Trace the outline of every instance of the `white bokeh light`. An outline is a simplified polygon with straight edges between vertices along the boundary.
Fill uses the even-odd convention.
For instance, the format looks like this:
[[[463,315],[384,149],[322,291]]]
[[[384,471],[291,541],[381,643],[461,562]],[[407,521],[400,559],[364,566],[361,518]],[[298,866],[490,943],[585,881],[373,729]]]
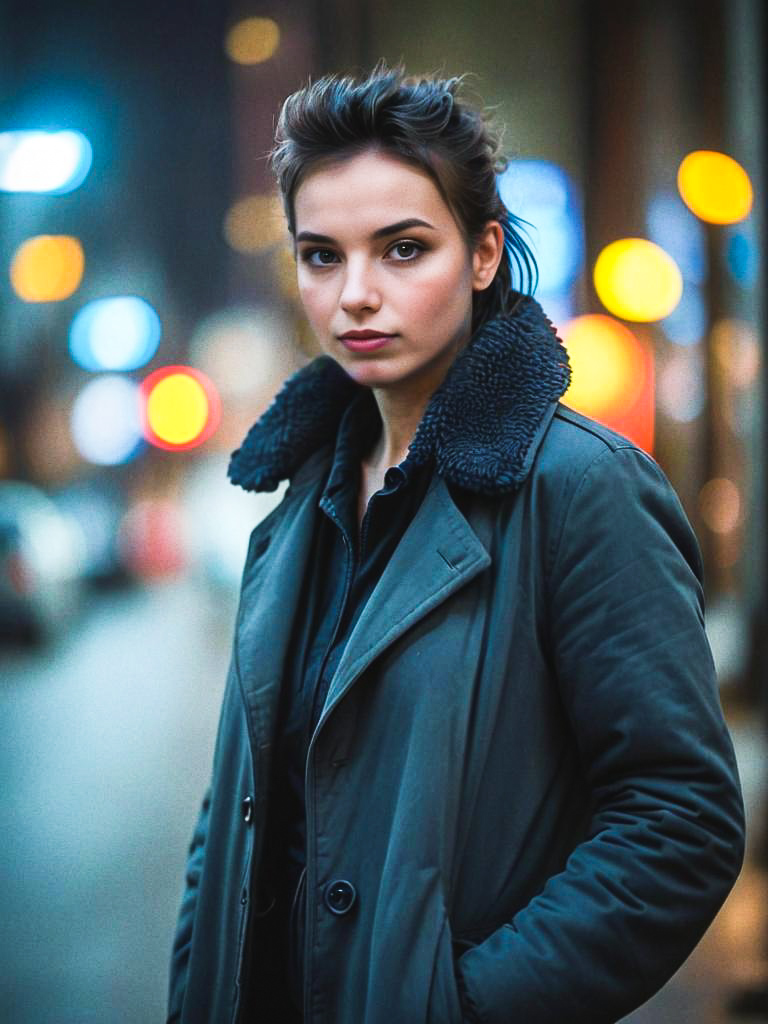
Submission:
[[[90,169],[92,161],[92,148],[87,138],[81,132],[66,130],[60,131],[23,130],[0,133],[0,190],[7,192],[24,192],[60,194],[72,191],[84,181]]]
[[[140,417],[140,404],[138,386],[127,378],[115,375],[106,375],[89,382],[81,391],[74,403],[71,419],[71,431],[76,448],[87,461],[100,465],[117,465],[128,461],[143,446]]]

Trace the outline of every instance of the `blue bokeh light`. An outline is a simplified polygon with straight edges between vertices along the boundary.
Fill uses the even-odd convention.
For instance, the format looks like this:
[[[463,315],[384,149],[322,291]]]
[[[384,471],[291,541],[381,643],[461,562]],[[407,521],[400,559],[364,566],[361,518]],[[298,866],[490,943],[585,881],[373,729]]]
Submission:
[[[89,173],[92,162],[92,148],[88,139],[80,132],[71,130],[50,131],[36,129],[0,132],[0,191],[16,193],[25,192],[57,195],[69,193],[81,185]]]
[[[746,289],[754,287],[757,281],[759,265],[759,255],[757,243],[751,226],[741,225],[730,230],[725,252],[726,267],[737,284]]]
[[[687,346],[700,342],[706,333],[708,322],[708,312],[703,291],[697,285],[685,282],[681,299],[671,314],[661,320],[662,329],[669,340],[679,345]]]
[[[685,282],[701,285],[707,280],[707,267],[706,235],[703,225],[690,211],[676,193],[664,191],[655,194],[647,205],[646,218],[649,239],[665,250],[677,262]]]
[[[537,261],[539,273],[538,291],[543,295],[557,296],[566,292],[581,271],[584,260],[584,242],[580,200],[575,187],[564,170],[555,164],[538,160],[521,160],[512,162],[498,178],[499,193],[503,202],[514,215],[528,222],[531,226],[524,229]]]
[[[82,368],[91,371],[129,371],[144,366],[156,353],[162,334],[162,326],[158,315],[150,304],[138,296],[116,296],[90,301],[75,316],[70,329],[69,346],[72,357]]]

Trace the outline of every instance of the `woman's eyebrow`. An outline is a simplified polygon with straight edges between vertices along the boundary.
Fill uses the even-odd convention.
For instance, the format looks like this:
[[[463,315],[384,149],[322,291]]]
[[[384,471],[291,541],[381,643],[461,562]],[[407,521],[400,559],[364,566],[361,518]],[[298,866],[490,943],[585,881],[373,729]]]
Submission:
[[[425,227],[432,230],[436,230],[433,225],[418,218],[408,218],[390,225],[385,226],[376,230],[371,234],[370,239],[374,240],[415,227]],[[302,231],[297,235],[296,242],[307,241],[319,243],[336,244],[336,240],[330,236],[315,233],[307,231]]]

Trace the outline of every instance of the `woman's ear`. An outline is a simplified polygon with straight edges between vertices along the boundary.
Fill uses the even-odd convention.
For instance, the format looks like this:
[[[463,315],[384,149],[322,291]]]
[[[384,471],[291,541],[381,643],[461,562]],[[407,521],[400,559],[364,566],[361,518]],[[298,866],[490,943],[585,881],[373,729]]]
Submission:
[[[492,283],[504,252],[504,239],[503,230],[499,221],[489,221],[474,248],[472,258],[472,289],[479,291],[486,289]]]

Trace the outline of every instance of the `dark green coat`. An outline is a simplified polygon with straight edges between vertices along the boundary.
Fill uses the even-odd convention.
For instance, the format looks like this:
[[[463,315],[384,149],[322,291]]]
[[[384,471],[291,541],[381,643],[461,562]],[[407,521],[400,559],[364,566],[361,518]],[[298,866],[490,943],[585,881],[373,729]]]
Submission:
[[[306,1013],[312,1024],[458,1024],[462,1019],[454,967],[460,972],[470,1008],[484,1024],[595,1024],[616,1021],[654,993],[690,953],[732,886],[742,860],[743,818],[737,775],[703,626],[700,555],[679,502],[655,462],[630,442],[556,403],[568,380],[565,355],[536,303],[528,299],[514,316],[485,326],[456,361],[428,409],[410,450],[434,465],[431,486],[356,625],[332,682],[309,752],[306,773],[307,842]],[[220,1024],[237,1020],[243,973],[260,967],[240,962],[259,856],[281,671],[336,424],[355,386],[336,364],[323,357],[293,377],[235,455],[230,475],[245,487],[265,490],[290,477],[286,497],[251,536],[210,787],[192,844],[172,968],[169,1021]],[[340,878],[351,882],[358,896],[347,914],[331,913],[325,899],[328,884]]]

